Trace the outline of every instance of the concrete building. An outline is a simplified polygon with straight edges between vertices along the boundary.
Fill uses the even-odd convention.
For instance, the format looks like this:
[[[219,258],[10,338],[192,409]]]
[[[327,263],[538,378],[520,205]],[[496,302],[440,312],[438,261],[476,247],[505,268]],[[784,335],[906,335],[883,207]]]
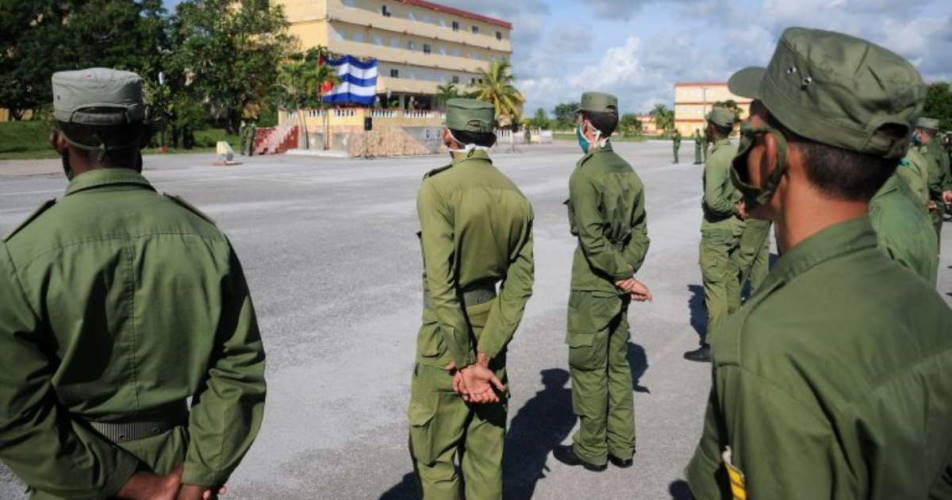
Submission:
[[[675,118],[675,126],[683,136],[693,135],[695,130],[699,130],[703,133],[705,115],[709,112],[714,103],[729,100],[734,100],[742,110],[741,119],[746,118],[749,112],[751,100],[731,93],[724,82],[681,82],[675,84],[675,102],[674,106]]]
[[[290,31],[300,42],[302,51],[317,46],[326,46],[332,53],[379,59],[377,93],[381,103],[388,103],[402,109],[419,110],[433,109],[438,84],[455,83],[462,89],[479,81],[478,69],[488,69],[491,61],[510,58],[512,53],[511,38],[512,26],[509,22],[423,0],[271,0],[273,4],[283,6],[290,25]]]
[[[650,113],[642,113],[636,115],[642,124],[642,135],[660,135],[661,133],[655,124],[653,117]]]

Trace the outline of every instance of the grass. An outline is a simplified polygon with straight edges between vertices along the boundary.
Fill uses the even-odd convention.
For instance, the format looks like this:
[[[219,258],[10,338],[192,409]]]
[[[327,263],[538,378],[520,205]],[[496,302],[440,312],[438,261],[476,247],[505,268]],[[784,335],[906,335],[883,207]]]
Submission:
[[[46,159],[60,156],[49,145],[48,138],[52,125],[49,121],[12,121],[10,122],[0,122],[0,160]],[[214,152],[217,141],[223,140],[228,141],[237,152],[240,142],[240,137],[236,135],[229,135],[222,129],[208,129],[194,132],[196,147],[190,150],[182,148],[170,148],[167,153],[162,153],[154,148],[148,148],[143,151],[144,154],[166,154],[205,153]]]

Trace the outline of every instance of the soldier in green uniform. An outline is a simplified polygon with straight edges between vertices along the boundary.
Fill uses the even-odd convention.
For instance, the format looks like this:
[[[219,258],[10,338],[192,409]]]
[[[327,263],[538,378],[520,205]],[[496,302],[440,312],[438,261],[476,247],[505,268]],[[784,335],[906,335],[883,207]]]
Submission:
[[[674,164],[679,163],[679,151],[682,139],[680,132],[676,129],[675,129],[672,137]]]
[[[695,130],[694,135],[695,151],[695,157],[694,164],[699,165],[703,163],[702,158],[703,139],[701,135],[699,130]]]
[[[752,218],[747,218],[744,223],[744,227],[735,260],[739,273],[740,282],[739,289],[743,289],[746,283],[750,281],[750,296],[754,293],[765,280],[769,272],[770,246],[769,236],[772,225],[771,221]]]
[[[897,173],[911,190],[915,196],[921,208],[931,214],[935,205],[931,202],[930,183],[930,172],[935,176],[934,158],[926,152],[926,148],[921,146],[920,131],[921,127],[917,127],[916,131],[913,135],[913,143],[897,169]],[[918,123],[922,124],[921,119]]]
[[[467,499],[502,499],[502,458],[507,415],[506,370],[506,349],[518,326],[531,293],[534,276],[532,232],[533,212],[530,203],[514,184],[492,164],[487,151],[495,142],[493,105],[474,99],[453,99],[448,101],[443,141],[451,153],[452,163],[427,174],[418,192],[418,209],[424,269],[424,305],[408,412],[410,428],[410,451],[424,499],[459,499],[464,492]]]
[[[813,499],[818,498],[857,499],[952,498],[952,310],[928,283],[881,252],[867,213],[867,202],[892,174],[908,146],[910,127],[922,108],[926,87],[914,67],[898,55],[858,38],[826,31],[792,28],[785,31],[767,68],[748,68],[737,73],[728,81],[732,93],[754,99],[731,175],[752,215],[775,221],[782,256],[758,292],[711,337],[713,384],[700,443],[685,473],[695,498]]]
[[[934,287],[937,281],[938,261],[938,243],[929,217],[917,203],[916,197],[898,174],[894,172],[870,201],[869,212],[870,222],[877,235],[877,246],[892,259],[919,275]]]
[[[578,162],[569,182],[568,212],[571,233],[579,238],[573,261],[566,336],[569,352],[573,408],[580,421],[580,426],[573,438],[574,445],[559,447],[554,452],[555,458],[568,465],[580,465],[591,471],[604,471],[608,461],[619,467],[630,467],[635,449],[635,434],[632,378],[627,358],[629,333],[627,314],[630,300],[651,300],[650,291],[633,277],[644,261],[649,245],[646,226],[644,187],[639,177],[628,163],[613,151],[609,138],[618,125],[618,105],[616,96],[598,92],[587,92],[582,95],[576,132],[584,156]]]
[[[211,220],[175,197],[159,194],[141,174],[141,151],[150,135],[140,78],[135,74],[102,68],[53,74],[55,130],[50,140],[61,156],[69,182],[64,198],[46,203],[0,244],[0,413],[0,458],[32,491],[33,498],[173,498],[199,498],[217,495],[254,441],[263,417],[265,394],[265,357],[248,288],[238,259],[227,238]]]
[[[929,203],[928,208],[937,239],[941,244],[941,232],[946,203],[952,196],[952,175],[949,171],[949,159],[942,147],[938,135],[938,120],[930,118],[920,118],[917,122],[917,127],[914,137],[914,142],[918,143],[918,149],[927,158]]]
[[[243,119],[240,124],[239,133],[240,142],[239,149],[239,154],[246,155],[247,150],[248,146],[249,133],[249,126]]]
[[[742,195],[731,183],[729,174],[730,164],[736,152],[736,146],[731,143],[729,136],[737,119],[733,111],[715,106],[707,116],[706,135],[714,139],[714,148],[705,166],[703,177],[701,240],[699,248],[699,263],[703,280],[705,304],[707,311],[707,333],[714,332],[740,305],[740,271],[735,260],[744,228],[739,203]],[[709,362],[709,346],[704,335],[699,348],[685,353],[684,357],[690,361]]]

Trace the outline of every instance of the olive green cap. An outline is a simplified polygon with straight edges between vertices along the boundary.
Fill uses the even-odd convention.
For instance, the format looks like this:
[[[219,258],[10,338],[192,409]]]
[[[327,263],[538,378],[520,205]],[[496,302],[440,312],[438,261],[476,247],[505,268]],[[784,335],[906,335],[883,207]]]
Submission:
[[[710,122],[720,127],[731,127],[737,122],[737,115],[731,110],[719,106],[711,108],[713,109],[706,115],[705,119]]]
[[[616,96],[606,93],[591,91],[583,92],[578,111],[603,112],[609,112],[618,114],[618,101]]]
[[[463,98],[455,98],[447,101],[446,108],[446,125],[448,129],[477,133],[490,133],[494,131],[495,109],[491,103],[477,99]]]
[[[939,130],[939,120],[934,118],[920,117],[916,123],[916,128],[926,129],[931,130]]]
[[[802,28],[788,28],[783,34],[766,68],[746,68],[731,76],[728,86],[733,94],[760,100],[778,121],[797,134],[815,141],[848,150],[890,158],[899,158],[905,155],[912,124],[922,111],[926,88],[920,74],[907,60],[888,50],[864,40],[840,33]]]
[[[53,73],[52,81],[54,118],[62,122],[89,125],[112,125],[141,122],[145,120],[146,115],[142,79],[135,73],[104,68],[91,68],[82,70]]]

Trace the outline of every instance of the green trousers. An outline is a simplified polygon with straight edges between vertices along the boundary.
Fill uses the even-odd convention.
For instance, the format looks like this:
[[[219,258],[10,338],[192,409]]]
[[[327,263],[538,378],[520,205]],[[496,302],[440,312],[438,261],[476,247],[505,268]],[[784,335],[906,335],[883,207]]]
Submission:
[[[702,164],[702,147],[700,143],[695,143],[695,158],[694,163],[695,165]]]
[[[751,283],[751,293],[758,289],[769,273],[769,258],[770,242],[769,237],[771,226],[771,221],[756,219],[748,219],[745,223],[745,227],[739,243],[739,249],[736,255],[736,261],[740,276],[740,288],[749,278]]]
[[[607,464],[608,453],[620,459],[630,459],[635,451],[635,431],[632,374],[627,358],[629,334],[627,311],[630,300],[626,297],[581,291],[571,291],[568,310],[568,328],[566,341],[569,346],[569,361],[572,384],[573,412],[578,416],[580,426],[573,438],[575,454],[587,462],[598,465]]]
[[[938,208],[930,212],[930,216],[935,230],[939,247],[941,250],[941,234],[943,222],[943,215],[945,207],[942,201],[935,201]]]
[[[673,152],[674,162],[675,164],[679,163],[679,150],[680,144],[674,144],[673,147]]]
[[[702,275],[707,313],[707,328],[705,338],[701,340],[702,345],[706,343],[707,335],[719,328],[731,313],[736,311],[740,305],[740,276],[735,255],[739,248],[739,242],[743,225],[738,223],[734,229],[729,228],[703,229],[699,251],[699,262]]]
[[[504,399],[501,403],[476,405],[467,403],[452,389],[452,377],[445,369],[421,364],[416,364],[411,385],[411,402],[408,412],[410,427],[409,448],[421,490],[421,497],[425,500],[489,499],[498,500],[502,498],[502,459],[507,417],[507,404]],[[502,381],[507,383],[504,359],[491,366]]]

